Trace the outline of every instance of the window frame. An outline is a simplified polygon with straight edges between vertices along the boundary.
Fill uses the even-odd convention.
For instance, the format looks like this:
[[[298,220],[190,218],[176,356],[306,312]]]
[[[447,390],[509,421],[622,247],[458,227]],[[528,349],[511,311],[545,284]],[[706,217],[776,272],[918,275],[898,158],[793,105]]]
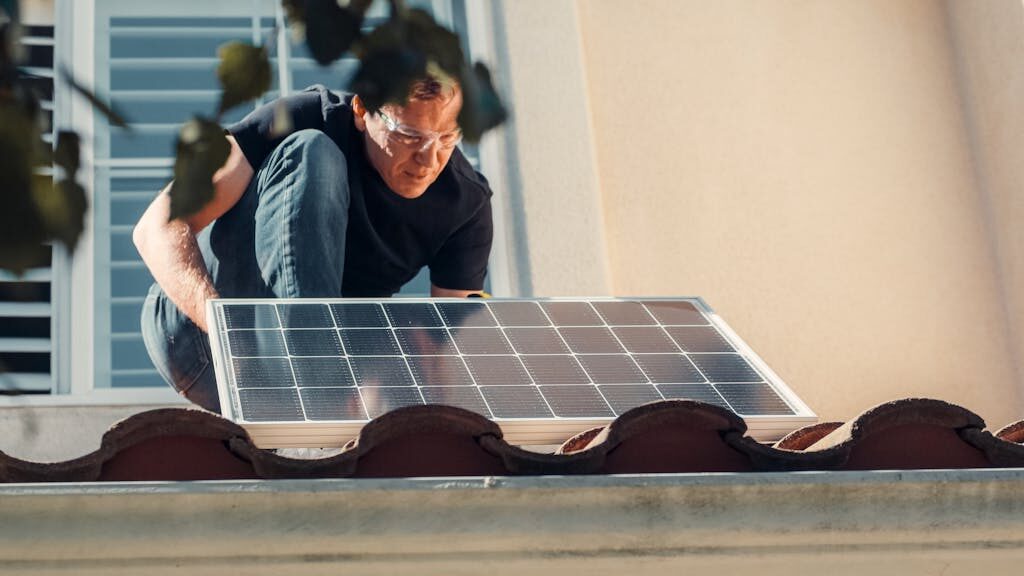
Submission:
[[[95,112],[84,99],[72,96],[69,86],[57,76],[54,87],[55,99],[65,103],[54,111],[54,125],[74,129],[82,136],[82,162],[81,181],[90,195],[90,209],[83,234],[75,254],[71,257],[62,249],[55,249],[53,267],[53,384],[50,395],[16,397],[15,403],[31,405],[82,405],[181,404],[186,402],[169,387],[96,387],[98,369],[110,373],[111,333],[108,323],[105,342],[98,342],[99,322],[109,322],[109,301],[102,314],[97,314],[97,296],[103,292],[97,281],[111,282],[96,276],[96,250],[103,247],[104,239],[97,238],[96,172],[101,169],[130,167],[134,170],[167,170],[169,162],[152,159],[124,160],[96,159],[94,142],[97,126]],[[82,84],[96,87],[103,96],[109,92],[97,82],[97,54],[110,47],[97,42],[95,26],[98,0],[55,0],[55,66],[66,65]],[[495,194],[492,203],[495,226],[495,235],[489,267],[491,290],[495,295],[513,296],[514,285],[510,277],[510,234],[514,227],[509,223],[507,157],[503,128],[487,134],[479,145],[480,171],[486,175]],[[464,32],[473,61],[484,61],[493,69],[498,68],[498,52],[495,42],[493,8],[487,3],[458,0],[431,0],[437,19],[453,27],[455,12],[452,3],[460,1],[467,28]],[[253,5],[254,41],[258,41],[259,19],[272,15],[259,10],[261,4],[272,3],[273,16],[280,25],[284,17],[279,0],[248,0]],[[282,95],[291,91],[291,65],[283,64],[277,69]],[[211,15],[222,10],[225,15],[238,16],[238,4],[247,0],[218,2],[210,10]],[[290,49],[286,34],[279,34],[277,49],[281,62],[289,63]],[[161,4],[162,12],[171,12],[175,5]]]

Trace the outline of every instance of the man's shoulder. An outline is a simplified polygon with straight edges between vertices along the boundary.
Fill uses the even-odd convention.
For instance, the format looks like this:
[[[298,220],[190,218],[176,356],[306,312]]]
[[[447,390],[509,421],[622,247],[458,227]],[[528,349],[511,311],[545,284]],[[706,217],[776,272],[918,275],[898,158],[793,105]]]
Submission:
[[[349,112],[352,94],[329,89],[321,84],[315,84],[305,88],[300,91],[281,98],[290,104],[300,108],[311,107],[318,107],[325,118],[335,114]]]
[[[489,200],[492,195],[487,179],[480,173],[476,171],[470,162],[460,150],[456,149],[449,161],[449,165],[452,177],[457,186],[464,192],[477,197],[483,200]]]

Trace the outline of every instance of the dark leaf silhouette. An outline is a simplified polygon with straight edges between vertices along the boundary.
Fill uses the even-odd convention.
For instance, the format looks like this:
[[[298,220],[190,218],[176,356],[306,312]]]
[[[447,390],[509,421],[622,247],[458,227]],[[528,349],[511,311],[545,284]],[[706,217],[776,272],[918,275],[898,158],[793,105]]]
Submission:
[[[47,232],[47,237],[60,241],[73,253],[84,226],[84,219],[87,208],[86,192],[75,180],[64,179],[56,183],[48,176],[35,176],[33,186],[33,195],[37,209]]]
[[[94,108],[104,115],[111,124],[121,128],[128,129],[128,124],[124,117],[114,110],[111,106],[104,102],[91,91],[76,81],[67,69],[62,67],[61,70],[61,76],[76,92],[88,100]]]
[[[477,63],[472,69],[466,68],[461,76],[461,82],[463,93],[463,106],[459,115],[458,122],[463,131],[465,139],[471,142],[478,142],[485,132],[501,124],[507,117],[508,113],[494,88],[489,70],[483,63]]]
[[[307,46],[315,60],[322,66],[327,66],[341,57],[359,36],[364,15],[348,7],[341,7],[336,0],[306,0],[303,11]]]
[[[463,66],[463,55],[458,36],[436,23],[431,14],[419,9],[400,11],[401,16],[394,16],[362,39],[354,49],[362,64],[353,79],[349,89],[358,94],[371,111],[375,111],[387,103],[404,104],[413,83],[429,75],[441,81],[450,81],[457,78]]]
[[[0,267],[19,273],[42,262],[44,249],[42,243],[46,240],[44,227],[33,200],[33,144],[38,138],[38,128],[32,117],[21,104],[10,99],[0,99],[0,172],[3,176],[3,207],[0,211]]]
[[[171,220],[190,216],[200,211],[214,196],[213,175],[226,161],[230,153],[230,144],[225,137],[221,126],[212,120],[200,117],[194,117],[182,127],[179,133],[176,146],[177,152],[174,168],[174,180],[170,191],[171,209],[170,216]]]
[[[57,141],[56,148],[53,154],[53,161],[65,171],[65,177],[73,180],[80,166],[80,140],[77,133],[69,131],[60,131],[57,136]]]
[[[374,113],[387,103],[404,103],[414,81],[421,78],[426,74],[427,62],[422,53],[408,49],[396,49],[385,51],[373,52],[365,57],[353,79],[350,87],[353,92],[358,94],[369,110]]]
[[[455,33],[438,24],[430,13],[420,9],[408,10],[406,21],[406,37],[413,48],[423,53],[426,59],[436,65],[445,73],[453,78],[458,76],[464,63],[464,58],[459,38]]]
[[[217,69],[217,75],[222,88],[222,93],[219,112],[222,113],[242,103],[258,98],[271,87],[271,66],[266,49],[242,42],[234,41],[222,45],[217,52],[220,62]]]

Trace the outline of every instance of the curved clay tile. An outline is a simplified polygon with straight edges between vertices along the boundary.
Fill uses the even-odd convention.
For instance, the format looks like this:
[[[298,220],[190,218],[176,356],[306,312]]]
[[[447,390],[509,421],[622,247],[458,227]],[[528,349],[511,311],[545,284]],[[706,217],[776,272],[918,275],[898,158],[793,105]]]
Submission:
[[[605,426],[600,426],[591,428],[577,434],[565,441],[555,452],[555,454],[569,454],[584,450],[599,433],[604,430]]]
[[[802,427],[790,433],[775,443],[773,446],[778,449],[794,451],[800,451],[806,449],[844,424],[841,422],[824,422]]]
[[[1002,440],[1018,444],[1024,444],[1024,420],[1020,420],[1005,426],[996,432],[995,431],[995,436]]]
[[[963,433],[967,431],[981,431],[985,425],[981,417],[959,406],[934,399],[903,399],[882,404],[868,410],[812,444],[803,453],[831,453],[839,459],[839,468],[849,470],[894,469],[937,469],[991,467],[992,463],[983,451],[966,440]]]
[[[228,443],[236,438],[248,441],[248,435],[241,427],[214,414],[202,410],[185,408],[168,408],[152,410],[133,415],[113,425],[103,436],[99,449],[82,457],[58,463],[32,463],[0,454],[0,480],[8,482],[56,482],[229,479],[249,479],[258,477],[250,464],[229,449]]]
[[[481,438],[501,437],[500,428],[485,417],[460,408],[437,405],[421,405],[396,409],[374,419],[363,427],[358,437],[347,443],[340,454],[320,459],[302,459],[290,458],[242,444],[235,448],[252,460],[255,468],[264,478],[462,476],[498,475],[507,473],[500,457],[482,446]]]
[[[727,443],[723,438],[724,434],[732,432],[741,435],[747,430],[742,419],[726,409],[691,400],[668,400],[647,404],[627,411],[593,437],[584,449],[573,455],[579,457],[589,454],[593,460],[602,462],[595,471],[602,473],[703,472],[730,471],[748,471],[754,468],[748,456]]]

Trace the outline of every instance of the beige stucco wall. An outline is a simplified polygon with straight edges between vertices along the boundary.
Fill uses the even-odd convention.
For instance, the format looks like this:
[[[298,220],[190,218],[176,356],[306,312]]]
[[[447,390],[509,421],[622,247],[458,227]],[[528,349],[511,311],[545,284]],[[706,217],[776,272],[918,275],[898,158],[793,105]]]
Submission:
[[[999,279],[1000,267],[983,189],[979,186],[958,80],[955,51],[943,1],[752,1],[654,0],[625,4],[617,0],[578,0],[578,27],[568,20],[565,2],[517,1],[498,3],[507,27],[507,45],[517,118],[509,130],[518,131],[523,204],[556,211],[557,218],[527,209],[533,294],[591,293],[592,275],[576,284],[563,267],[578,253],[593,260],[593,253],[572,248],[579,231],[603,220],[611,293],[622,295],[703,295],[823,419],[845,419],[878,402],[908,396],[939,397],[971,407],[995,426],[1023,417]],[[552,110],[588,110],[593,142],[582,128],[559,133]],[[574,218],[572,201],[586,197],[580,185],[601,201],[597,214],[584,202],[584,228]],[[596,178],[577,171],[589,145],[596,152]],[[549,87],[559,77],[583,78],[586,92],[574,93],[564,80]],[[560,18],[554,30],[538,14],[551,10]],[[1004,178],[1009,200],[1018,163]]]
[[[997,270],[1010,329],[1011,346],[1019,373],[1024,371],[1024,241],[1024,151],[1024,27],[1024,2],[1020,0],[996,0],[981,2],[947,0],[950,27],[957,56],[959,79],[980,188],[997,259]]]

